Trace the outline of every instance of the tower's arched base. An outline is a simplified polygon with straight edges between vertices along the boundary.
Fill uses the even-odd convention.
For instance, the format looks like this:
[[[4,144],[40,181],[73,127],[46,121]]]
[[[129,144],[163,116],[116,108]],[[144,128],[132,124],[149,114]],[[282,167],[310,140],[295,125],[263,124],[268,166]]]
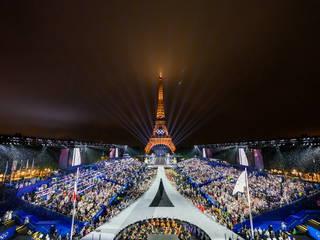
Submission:
[[[148,155],[150,153],[151,149],[152,149],[156,146],[161,145],[163,145],[169,148],[172,154],[173,153],[174,153],[176,149],[174,143],[173,145],[172,138],[170,137],[151,137],[149,140],[149,141],[145,148],[145,151]]]

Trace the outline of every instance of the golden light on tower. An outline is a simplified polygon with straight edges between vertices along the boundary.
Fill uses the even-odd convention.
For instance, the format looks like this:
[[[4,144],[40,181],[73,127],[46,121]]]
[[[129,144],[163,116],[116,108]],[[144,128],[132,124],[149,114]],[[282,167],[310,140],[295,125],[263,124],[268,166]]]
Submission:
[[[166,125],[165,117],[164,100],[164,91],[162,74],[160,71],[159,76],[158,91],[157,100],[157,104],[156,117],[154,125],[153,134],[149,139],[149,141],[145,148],[145,153],[149,153],[154,146],[159,145],[164,145],[168,147],[171,151],[173,153],[176,149],[171,137],[168,132]]]

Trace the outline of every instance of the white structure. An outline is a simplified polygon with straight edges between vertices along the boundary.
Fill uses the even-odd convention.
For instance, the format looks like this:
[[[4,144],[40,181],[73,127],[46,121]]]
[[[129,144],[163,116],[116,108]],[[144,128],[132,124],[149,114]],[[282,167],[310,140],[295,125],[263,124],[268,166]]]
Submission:
[[[81,164],[81,157],[80,148],[75,148],[73,149],[72,162],[72,166],[77,166]]]
[[[166,165],[170,165],[171,163],[171,158],[169,153],[167,153],[166,156]]]
[[[202,148],[202,154],[203,156],[201,157],[206,158],[206,148]]]
[[[244,148],[239,148],[239,163],[240,165],[249,166],[247,157],[245,153]]]
[[[164,167],[158,167],[157,177],[149,189],[137,201],[133,203],[119,214],[103,225],[99,227],[94,231],[84,237],[83,240],[111,240],[124,228],[131,224],[144,219],[156,217],[169,217],[183,220],[196,225],[208,234],[211,239],[218,240],[223,240],[231,238],[236,239],[237,235],[225,227],[214,221],[212,217],[207,216],[194,206],[192,202],[181,195],[169,181],[166,177]],[[159,187],[160,179],[162,179],[165,190],[174,207],[149,207],[155,196]]]
[[[115,153],[115,158],[118,158],[119,156],[119,150],[120,149],[116,148]]]

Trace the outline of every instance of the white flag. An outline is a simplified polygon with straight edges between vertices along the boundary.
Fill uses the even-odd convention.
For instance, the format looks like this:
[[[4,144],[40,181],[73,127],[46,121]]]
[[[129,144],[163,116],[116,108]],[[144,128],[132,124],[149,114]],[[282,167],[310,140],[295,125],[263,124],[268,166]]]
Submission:
[[[206,149],[205,148],[201,149],[204,150],[202,152],[203,158],[206,158]]]
[[[243,171],[239,177],[236,183],[233,191],[233,195],[234,195],[238,192],[244,192],[246,185],[246,171]]]
[[[248,161],[246,154],[244,150],[244,148],[239,148],[239,163],[240,165],[249,166]]]
[[[6,162],[5,173],[3,174],[6,174],[8,169],[8,161]]]

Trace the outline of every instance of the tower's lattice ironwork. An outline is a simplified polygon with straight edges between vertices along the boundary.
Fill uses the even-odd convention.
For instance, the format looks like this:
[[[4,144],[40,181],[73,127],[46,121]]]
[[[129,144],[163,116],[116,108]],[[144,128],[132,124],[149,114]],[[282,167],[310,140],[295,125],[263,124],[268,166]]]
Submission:
[[[158,90],[157,101],[157,108],[155,121],[154,125],[153,134],[149,139],[149,141],[145,148],[145,153],[150,153],[151,149],[156,146],[161,145],[168,147],[171,151],[173,153],[176,149],[171,137],[168,132],[166,125],[165,115],[164,102],[164,94],[163,79],[160,73],[159,80]]]

